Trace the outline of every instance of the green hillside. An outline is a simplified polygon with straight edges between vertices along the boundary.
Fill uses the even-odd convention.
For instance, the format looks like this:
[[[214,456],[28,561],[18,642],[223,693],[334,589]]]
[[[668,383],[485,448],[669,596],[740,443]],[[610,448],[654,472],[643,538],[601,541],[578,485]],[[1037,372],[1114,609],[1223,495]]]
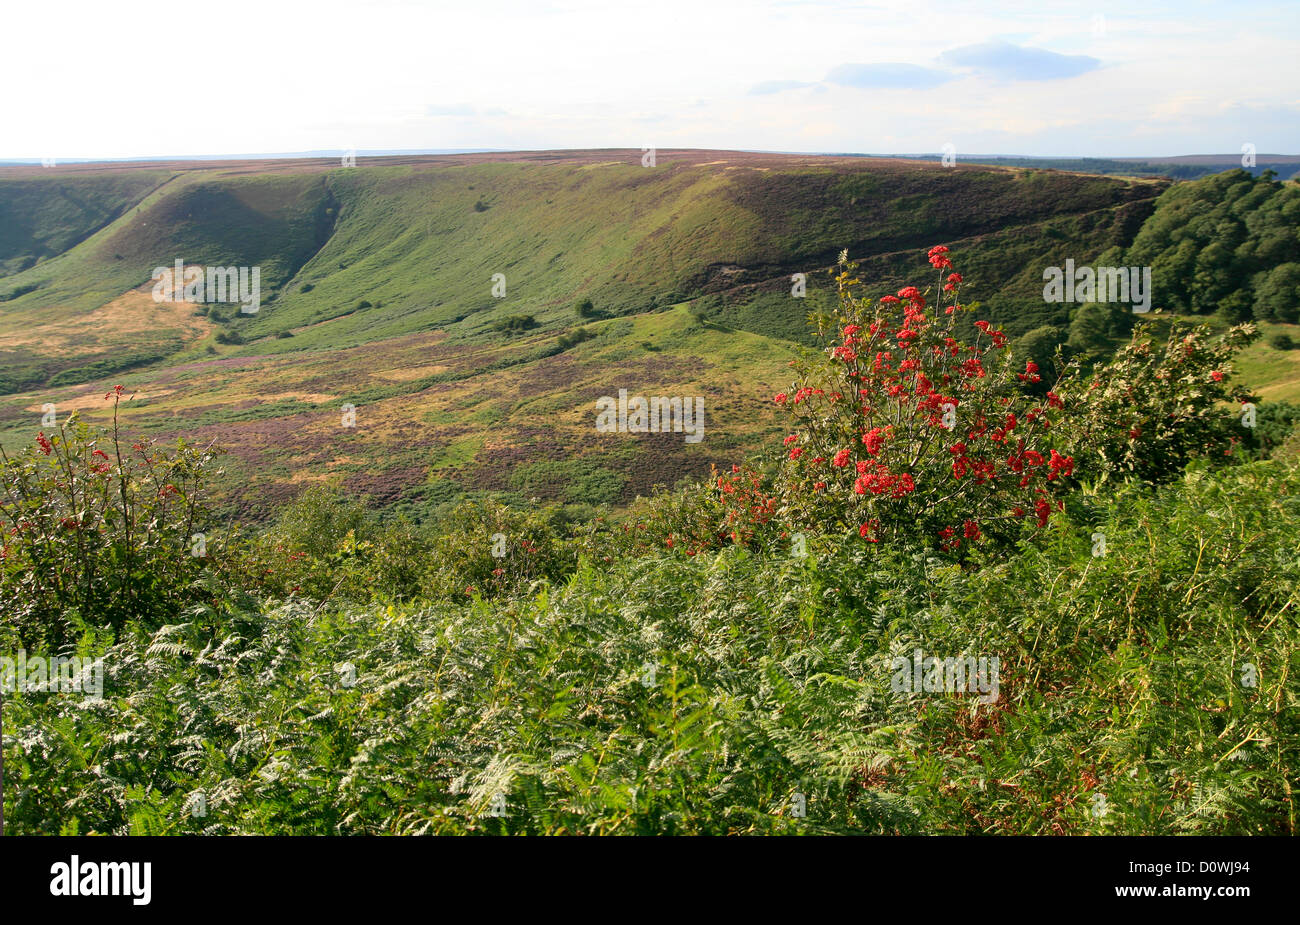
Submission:
[[[309,332],[297,346],[332,346],[341,339],[371,340],[454,325],[460,335],[483,333],[498,316],[525,310],[558,327],[577,296],[589,297],[605,314],[634,314],[712,293],[746,293],[749,287],[775,281],[788,291],[788,274],[828,266],[841,248],[865,258],[915,250],[937,239],[980,245],[981,236],[1027,230],[1090,254],[1128,238],[1163,184],[1044,172],[970,168],[948,170],[906,162],[772,158],[774,166],[664,158],[654,169],[614,155],[608,162],[539,164],[475,160],[462,166],[382,166],[255,175],[196,170],[180,175],[109,228],[53,264],[4,279],[12,291],[34,289],[13,300],[8,312],[26,319],[64,305],[87,309],[148,280],[150,270],[179,258],[194,264],[263,266],[263,288],[275,303],[253,319],[238,319],[246,338],[270,335],[341,317],[327,332]],[[995,290],[1010,282],[1021,270],[1013,257],[987,266]],[[493,298],[491,277],[506,275],[507,296]],[[785,336],[802,336],[802,318],[791,312]]]
[[[152,189],[167,179],[168,174],[161,171],[143,171],[92,173],[71,176],[47,170],[29,177],[9,177],[0,182],[0,278],[17,273],[68,250],[119,217]],[[13,288],[0,288],[0,299],[12,297]]]

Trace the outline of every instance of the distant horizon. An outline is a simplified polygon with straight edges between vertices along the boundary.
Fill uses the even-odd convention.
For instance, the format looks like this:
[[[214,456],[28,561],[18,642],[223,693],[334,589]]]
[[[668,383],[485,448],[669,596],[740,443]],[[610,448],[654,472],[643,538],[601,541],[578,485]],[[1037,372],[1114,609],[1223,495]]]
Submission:
[[[324,149],[275,152],[122,156],[118,157],[96,156],[0,157],[0,166],[38,166],[49,160],[55,164],[92,164],[205,161],[274,160],[337,158],[353,153],[357,158],[368,157],[435,156],[477,154],[505,154],[608,151],[613,152],[639,152],[645,148],[595,146],[591,147],[494,148],[490,147],[388,149]],[[956,161],[971,161],[995,158],[1013,160],[1077,160],[1155,162],[1206,158],[1232,160],[1241,160],[1241,152],[1197,152],[1177,154],[1121,155],[1101,154],[1029,154],[994,152],[950,155]],[[945,156],[942,151],[910,152],[848,151],[844,150],[806,151],[779,149],[720,148],[708,146],[675,146],[657,149],[663,151],[711,151],[790,156],[934,159]],[[1300,155],[1277,152],[1256,152],[1255,159],[1300,160]]]

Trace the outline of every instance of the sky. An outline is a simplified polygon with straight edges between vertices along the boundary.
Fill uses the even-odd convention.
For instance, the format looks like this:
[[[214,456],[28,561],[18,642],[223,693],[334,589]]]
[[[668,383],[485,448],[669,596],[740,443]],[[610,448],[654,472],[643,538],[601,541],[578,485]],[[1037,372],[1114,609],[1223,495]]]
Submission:
[[[8,3],[4,11],[5,53],[0,58],[0,157],[61,159],[419,149],[706,148],[805,152],[1007,154],[1037,156],[1161,156],[1204,153],[1300,153],[1300,2],[1053,3],[1049,2],[841,2],[837,0],[371,0],[222,1],[74,0],[60,3]]]

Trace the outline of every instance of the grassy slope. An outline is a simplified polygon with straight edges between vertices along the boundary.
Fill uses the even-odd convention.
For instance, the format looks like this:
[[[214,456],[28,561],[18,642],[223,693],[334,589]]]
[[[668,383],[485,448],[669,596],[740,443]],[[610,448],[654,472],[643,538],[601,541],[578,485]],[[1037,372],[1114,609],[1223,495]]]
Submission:
[[[0,277],[13,274],[66,251],[116,219],[168,177],[165,171],[142,171],[106,175],[82,174],[62,169],[29,177],[0,179]],[[0,294],[7,295],[13,288],[0,288]]]
[[[1238,371],[1245,382],[1252,384],[1261,399],[1268,401],[1288,401],[1300,405],[1300,350],[1281,351],[1267,344],[1269,337],[1276,332],[1286,332],[1295,340],[1300,341],[1300,325],[1273,323],[1266,322],[1259,325],[1262,335],[1261,339],[1242,352],[1238,362]]]

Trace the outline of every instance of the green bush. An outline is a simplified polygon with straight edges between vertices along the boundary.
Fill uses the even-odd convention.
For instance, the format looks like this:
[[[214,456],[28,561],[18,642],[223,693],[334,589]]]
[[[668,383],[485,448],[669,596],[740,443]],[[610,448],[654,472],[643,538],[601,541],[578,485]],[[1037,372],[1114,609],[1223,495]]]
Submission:
[[[251,540],[245,551],[239,580],[243,586],[277,598],[297,595],[319,601],[341,600],[366,601],[389,590],[398,597],[411,586],[375,584],[381,569],[376,567],[376,551],[381,532],[363,504],[328,486],[312,486],[280,510],[275,524]],[[413,555],[418,551],[412,547],[406,551]]]
[[[465,501],[434,523],[430,554],[421,579],[422,592],[431,599],[462,599],[468,596],[495,596],[528,588],[531,583],[540,579],[559,582],[570,572],[576,563],[575,554],[556,527],[553,509],[540,509],[527,513],[516,511],[493,501]]]
[[[537,579],[561,580],[575,565],[577,552],[565,540],[565,517],[559,508],[542,508],[525,515],[493,501],[463,501],[418,528],[404,520],[381,522],[360,503],[325,485],[309,488],[282,509],[274,525],[243,545],[240,573],[234,577],[239,586],[275,598],[301,598],[338,604],[380,601],[464,599],[468,594],[493,596],[517,592]]]
[[[539,325],[533,315],[512,315],[506,318],[496,321],[491,326],[494,331],[503,332],[512,332],[526,331]]]
[[[1080,478],[1101,482],[1111,479],[1135,478],[1152,484],[1175,479],[1187,463],[1198,456],[1223,460],[1242,439],[1245,432],[1237,409],[1224,407],[1241,403],[1241,393],[1231,385],[1232,357],[1259,336],[1253,324],[1236,325],[1223,335],[1211,337],[1208,326],[1174,322],[1163,345],[1157,343],[1151,325],[1140,325],[1114,359],[1098,367],[1090,378],[1074,377],[1059,390],[1078,409],[1064,431],[1072,454],[1077,458]]]
[[[120,385],[106,396],[114,406],[113,426],[107,433],[94,430],[73,415],[52,434],[39,433],[35,443],[11,457],[0,448],[0,514],[6,526],[0,551],[0,625],[27,646],[62,644],[83,627],[119,630],[133,621],[152,628],[175,616],[180,608],[205,596],[194,584],[209,568],[220,547],[211,527],[207,479],[219,449],[194,447],[183,441],[165,449],[144,438],[128,444],[121,434],[116,413],[124,393]]]
[[[560,335],[557,339],[557,345],[563,350],[567,350],[579,344],[596,337],[596,334],[587,328],[578,328],[570,332]]]
[[[1297,433],[1297,424],[1300,424],[1300,406],[1284,401],[1262,403],[1258,406],[1254,428],[1243,428],[1242,446],[1252,458],[1267,458],[1285,444],[1292,434]]]

